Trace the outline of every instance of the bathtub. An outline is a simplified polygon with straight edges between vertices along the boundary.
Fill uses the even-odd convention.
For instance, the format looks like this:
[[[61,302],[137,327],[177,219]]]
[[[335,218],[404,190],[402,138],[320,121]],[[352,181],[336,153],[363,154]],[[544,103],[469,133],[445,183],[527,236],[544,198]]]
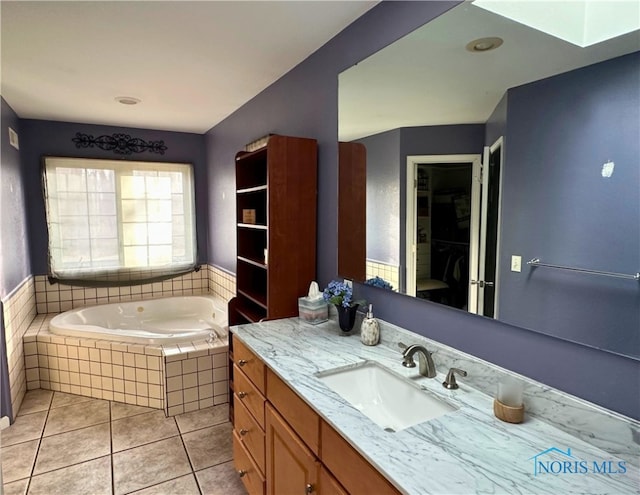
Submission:
[[[156,345],[181,343],[217,339],[226,340],[227,313],[225,300],[212,296],[183,296],[141,301],[116,303],[89,307],[77,308],[55,316],[49,323],[49,332],[53,334],[78,338],[108,340],[120,342]]]

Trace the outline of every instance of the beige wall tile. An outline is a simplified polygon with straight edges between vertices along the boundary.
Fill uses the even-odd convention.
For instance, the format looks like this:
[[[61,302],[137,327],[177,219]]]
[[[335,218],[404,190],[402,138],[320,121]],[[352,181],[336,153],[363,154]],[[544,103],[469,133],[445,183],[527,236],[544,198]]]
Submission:
[[[182,373],[182,365],[181,361],[173,361],[175,362],[170,362],[166,363],[166,367],[165,368],[167,377],[172,377],[183,374]]]
[[[178,391],[173,391],[168,393],[167,396],[167,404],[169,408],[173,407],[174,406],[181,405],[184,403],[182,390]]]
[[[181,376],[171,377],[167,378],[167,392],[173,392],[177,391],[182,390],[183,386],[182,385],[182,376],[180,375]]]
[[[197,377],[197,373],[191,373],[189,374],[185,374],[184,373],[182,383],[183,381],[183,388],[187,389],[188,388],[196,387],[198,384]]]
[[[182,361],[182,373],[185,374],[189,373],[193,373],[197,371],[197,360],[195,359],[187,359]]]

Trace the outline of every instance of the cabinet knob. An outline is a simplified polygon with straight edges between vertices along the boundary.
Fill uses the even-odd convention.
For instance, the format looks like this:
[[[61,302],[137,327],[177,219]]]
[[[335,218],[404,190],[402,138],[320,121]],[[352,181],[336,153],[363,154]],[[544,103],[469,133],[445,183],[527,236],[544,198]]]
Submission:
[[[314,489],[313,485],[310,484],[306,484],[305,491],[306,494],[311,494],[314,490]]]
[[[241,359],[238,361],[238,365],[241,367],[247,364],[247,360]]]
[[[239,432],[241,436],[243,436],[247,434],[248,432],[249,431],[245,429],[241,429]]]
[[[244,392],[241,391],[237,394],[240,399],[246,398],[245,397],[248,395],[246,394],[248,393]]]
[[[244,470],[240,470],[239,469],[238,474],[240,478],[244,477],[247,473],[248,472]]]

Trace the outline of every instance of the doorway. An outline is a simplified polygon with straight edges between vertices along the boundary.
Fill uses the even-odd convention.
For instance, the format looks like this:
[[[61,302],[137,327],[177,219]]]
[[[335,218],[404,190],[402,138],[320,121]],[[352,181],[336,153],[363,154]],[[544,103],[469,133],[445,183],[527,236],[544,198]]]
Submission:
[[[406,292],[410,295],[468,311],[470,297],[476,297],[476,287],[470,287],[470,273],[477,273],[479,237],[480,197],[481,155],[430,155],[408,157],[407,182],[407,216],[406,237],[407,241],[406,264]]]
[[[443,155],[411,156],[407,157],[406,288],[407,294],[474,313],[495,318],[498,313],[497,291],[500,226],[500,190],[503,155],[503,137],[485,149],[483,161],[480,155]]]

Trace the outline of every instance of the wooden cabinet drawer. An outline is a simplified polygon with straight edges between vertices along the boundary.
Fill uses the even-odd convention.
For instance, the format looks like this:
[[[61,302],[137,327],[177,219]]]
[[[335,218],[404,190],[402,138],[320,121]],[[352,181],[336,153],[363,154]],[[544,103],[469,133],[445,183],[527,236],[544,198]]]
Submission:
[[[266,482],[264,478],[255,464],[243,446],[236,431],[233,431],[233,456],[235,469],[241,477],[243,483],[249,495],[264,495]]]
[[[340,482],[349,493],[356,494],[370,494],[383,495],[400,493],[365,459],[327,423],[321,420],[321,458],[322,462]]]
[[[262,394],[265,395],[265,364],[234,335],[233,348],[234,364],[240,368]]]
[[[260,470],[264,475],[265,469],[265,434],[256,421],[241,401],[237,401],[234,411],[234,427],[240,440],[250,454]]]
[[[259,425],[264,430],[265,425],[264,410],[265,399],[263,395],[238,367],[234,363],[234,401],[236,404],[240,403],[244,404]]]
[[[315,455],[319,455],[320,425],[320,416],[309,406],[278,377],[271,369],[267,368],[267,398],[274,406],[280,414],[289,424],[296,433],[305,443]]]

